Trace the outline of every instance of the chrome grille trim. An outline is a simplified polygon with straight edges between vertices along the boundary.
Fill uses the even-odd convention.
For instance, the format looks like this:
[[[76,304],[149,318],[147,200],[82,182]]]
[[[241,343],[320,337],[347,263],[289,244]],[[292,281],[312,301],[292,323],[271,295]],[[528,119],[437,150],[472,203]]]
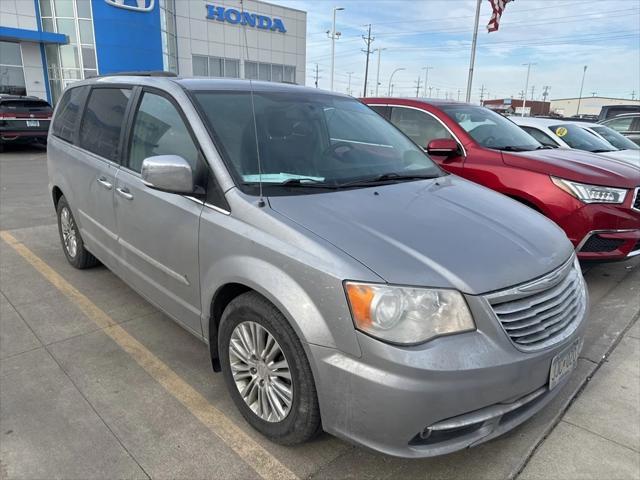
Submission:
[[[555,345],[569,336],[576,328],[586,308],[586,290],[580,267],[574,255],[570,260],[552,272],[533,281],[505,290],[489,294],[484,297],[488,302],[504,331],[516,347],[525,351],[535,351]]]

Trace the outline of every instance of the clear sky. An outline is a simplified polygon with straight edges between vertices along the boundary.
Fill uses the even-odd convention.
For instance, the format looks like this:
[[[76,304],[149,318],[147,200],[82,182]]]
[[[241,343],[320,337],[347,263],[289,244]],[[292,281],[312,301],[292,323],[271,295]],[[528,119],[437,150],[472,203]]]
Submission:
[[[595,92],[601,96],[630,98],[633,90],[637,100],[640,96],[640,0],[515,0],[507,5],[498,32],[487,33],[486,26],[491,14],[489,0],[482,0],[482,4],[472,99],[478,101],[482,84],[492,98],[518,97],[525,85],[526,67],[523,63],[533,62],[527,98],[531,98],[531,86],[535,98],[539,99],[545,86],[550,86],[549,98],[578,97],[584,65],[588,65],[583,96],[590,96]],[[319,88],[329,88],[330,62],[330,41],[325,32],[331,28],[333,6],[344,7],[338,14],[337,29],[343,34],[336,44],[335,90],[346,92],[348,85],[348,72],[352,72],[353,95],[361,95],[364,81],[365,60],[363,35],[367,24],[372,23],[373,49],[381,47],[380,95],[387,93],[390,73],[397,68],[405,68],[393,75],[394,95],[415,96],[418,76],[424,86],[425,72],[423,67],[430,66],[428,82],[433,96],[457,98],[459,89],[461,100],[465,95],[476,0],[277,0],[280,4],[308,11],[307,34],[307,85],[314,85],[315,63],[319,65],[320,75]],[[375,89],[378,52],[371,57],[368,90]]]

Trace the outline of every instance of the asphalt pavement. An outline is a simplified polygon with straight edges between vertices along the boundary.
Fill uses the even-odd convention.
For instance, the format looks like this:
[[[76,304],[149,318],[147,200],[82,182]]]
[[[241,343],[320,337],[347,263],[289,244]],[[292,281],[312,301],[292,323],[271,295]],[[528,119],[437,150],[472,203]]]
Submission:
[[[45,151],[25,147],[0,154],[0,479],[204,478],[229,479],[455,478],[492,479],[581,478],[640,479],[640,258],[624,262],[588,266],[584,272],[590,292],[591,312],[583,350],[569,382],[547,408],[506,435],[478,447],[437,458],[421,460],[398,459],[364,450],[325,434],[310,443],[293,448],[272,444],[250,428],[235,408],[220,376],[212,372],[206,346],[159,312],[103,266],[79,272],[68,265],[60,246],[51,199],[47,189]]]

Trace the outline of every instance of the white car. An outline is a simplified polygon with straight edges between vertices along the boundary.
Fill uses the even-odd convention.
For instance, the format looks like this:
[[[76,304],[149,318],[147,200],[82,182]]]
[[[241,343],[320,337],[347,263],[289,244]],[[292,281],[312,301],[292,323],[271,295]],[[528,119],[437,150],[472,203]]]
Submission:
[[[569,148],[583,150],[598,154],[640,167],[640,147],[628,139],[606,126],[587,122],[569,121],[557,119],[511,116],[510,119],[545,146],[556,148]]]

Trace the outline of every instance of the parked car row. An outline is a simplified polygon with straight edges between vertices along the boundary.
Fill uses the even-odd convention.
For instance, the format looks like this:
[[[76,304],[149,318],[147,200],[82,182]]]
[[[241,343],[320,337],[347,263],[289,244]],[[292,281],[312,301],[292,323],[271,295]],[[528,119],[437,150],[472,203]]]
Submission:
[[[445,170],[500,192],[536,210],[556,222],[565,232],[574,245],[581,260],[612,260],[623,259],[640,254],[640,168],[586,151],[553,148],[544,145],[506,118],[486,108],[451,101],[389,98],[365,98],[364,102],[397,126],[417,144],[423,147]],[[601,141],[591,134],[585,134],[592,136],[595,142]]]
[[[64,254],[73,267],[86,268],[101,262],[190,332],[209,344],[213,369],[222,372],[234,403],[251,426],[274,441],[289,445],[311,439],[320,429],[388,454],[409,458],[439,455],[482,443],[517,426],[549,403],[567,381],[581,349],[588,307],[587,292],[573,246],[559,227],[529,205],[554,218],[575,242],[582,258],[624,258],[638,241],[640,212],[631,207],[638,186],[630,179],[637,170],[596,155],[546,149],[508,120],[485,109],[462,104],[373,99],[366,101],[407,133],[408,137],[377,113],[351,97],[291,85],[233,80],[158,78],[151,76],[115,76],[77,82],[68,88],[56,108],[48,143],[49,182]],[[605,253],[596,243],[618,242]],[[520,200],[515,201],[478,184],[483,184]],[[608,230],[601,237],[593,228]]]

